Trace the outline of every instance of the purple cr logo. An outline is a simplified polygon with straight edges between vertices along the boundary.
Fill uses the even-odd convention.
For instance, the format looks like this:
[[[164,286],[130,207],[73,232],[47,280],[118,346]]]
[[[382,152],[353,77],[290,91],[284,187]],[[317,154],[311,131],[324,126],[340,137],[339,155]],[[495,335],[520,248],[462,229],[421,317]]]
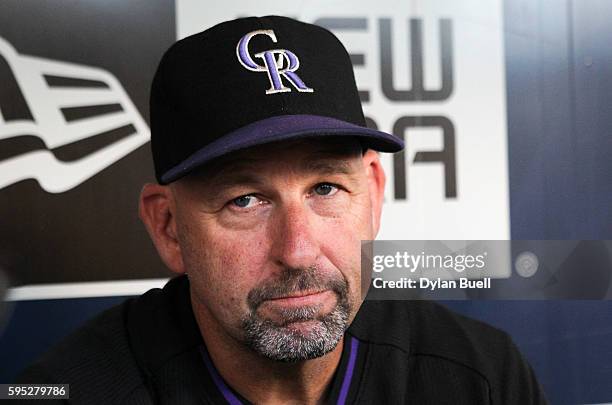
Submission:
[[[314,90],[306,85],[295,72],[299,67],[299,59],[293,52],[283,49],[273,49],[258,53],[252,56],[262,59],[264,65],[260,65],[254,61],[249,52],[249,43],[252,38],[257,35],[265,35],[271,38],[274,43],[278,42],[273,30],[257,30],[247,34],[241,38],[236,48],[236,53],[239,61],[247,70],[261,72],[266,71],[271,85],[265,94],[271,94],[285,92],[290,92],[291,88],[285,86],[283,82],[283,78],[287,80],[291,85],[300,92],[313,92]]]

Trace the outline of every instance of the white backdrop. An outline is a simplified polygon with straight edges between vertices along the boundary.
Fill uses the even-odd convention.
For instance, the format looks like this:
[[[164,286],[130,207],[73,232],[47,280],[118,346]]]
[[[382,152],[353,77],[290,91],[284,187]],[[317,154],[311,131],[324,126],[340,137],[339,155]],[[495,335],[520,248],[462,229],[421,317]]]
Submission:
[[[502,1],[404,0],[400,1],[378,0],[374,8],[371,1],[310,1],[306,2],[226,0],[214,6],[199,0],[177,0],[177,33],[180,38],[199,32],[222,21],[248,15],[286,15],[307,22],[320,22],[324,19],[334,19],[336,27],[345,24],[344,28],[331,28],[352,54],[363,54],[363,63],[354,65],[359,90],[369,91],[369,100],[363,103],[365,114],[376,122],[379,129],[390,133],[399,117],[441,116],[450,120],[454,129],[455,155],[456,196],[447,196],[445,192],[444,164],[435,162],[414,162],[415,152],[442,150],[444,146],[440,127],[406,129],[405,178],[406,198],[396,198],[394,191],[394,174],[392,158],[384,155],[384,163],[388,178],[382,227],[378,239],[510,239],[505,91],[502,13]],[[440,21],[444,19],[451,21],[453,89],[448,98],[436,101],[391,101],[382,90],[380,52],[381,25],[391,25],[393,86],[397,90],[410,90],[412,86],[410,72],[410,19],[419,19],[422,25],[423,51],[423,87],[427,90],[440,89],[442,80]],[[349,19],[361,22],[350,30],[346,25]]]

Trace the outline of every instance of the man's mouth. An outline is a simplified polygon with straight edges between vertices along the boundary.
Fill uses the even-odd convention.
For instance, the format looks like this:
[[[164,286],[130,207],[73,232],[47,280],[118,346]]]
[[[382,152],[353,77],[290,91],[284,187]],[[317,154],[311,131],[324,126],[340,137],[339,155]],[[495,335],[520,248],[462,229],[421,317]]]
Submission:
[[[319,290],[315,291],[300,291],[277,297],[266,300],[273,305],[288,306],[305,306],[324,303],[323,302],[334,298],[335,293],[331,290]]]

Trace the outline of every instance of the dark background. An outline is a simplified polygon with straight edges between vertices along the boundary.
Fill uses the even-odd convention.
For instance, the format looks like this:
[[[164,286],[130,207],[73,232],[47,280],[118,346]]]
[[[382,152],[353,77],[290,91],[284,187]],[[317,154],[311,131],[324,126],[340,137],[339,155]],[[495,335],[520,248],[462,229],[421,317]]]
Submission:
[[[149,144],[146,144],[72,190],[58,194],[50,194],[41,189],[35,180],[25,180],[0,190],[0,263],[10,275],[12,285],[160,277],[169,275],[158,259],[153,247],[137,215],[137,201],[142,184],[154,180]],[[67,1],[3,0],[0,4],[0,36],[12,44],[18,53],[101,68],[115,75],[147,122],[149,117],[148,99],[150,83],[161,55],[176,39],[174,2],[170,0],[95,0]],[[0,150],[9,143],[15,139],[0,140]]]

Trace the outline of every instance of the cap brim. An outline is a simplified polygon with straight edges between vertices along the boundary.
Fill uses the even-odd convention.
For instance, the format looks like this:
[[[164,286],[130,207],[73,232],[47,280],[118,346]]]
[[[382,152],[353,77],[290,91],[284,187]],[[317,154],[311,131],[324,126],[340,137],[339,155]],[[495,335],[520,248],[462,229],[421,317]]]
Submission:
[[[404,142],[396,136],[333,118],[315,115],[285,115],[264,119],[240,128],[220,138],[197,151],[182,162],[165,173],[161,177],[161,184],[168,184],[182,177],[197,168],[214,159],[232,152],[255,146],[273,142],[311,137],[344,136],[358,137],[364,146],[383,152],[398,152],[404,148]]]

